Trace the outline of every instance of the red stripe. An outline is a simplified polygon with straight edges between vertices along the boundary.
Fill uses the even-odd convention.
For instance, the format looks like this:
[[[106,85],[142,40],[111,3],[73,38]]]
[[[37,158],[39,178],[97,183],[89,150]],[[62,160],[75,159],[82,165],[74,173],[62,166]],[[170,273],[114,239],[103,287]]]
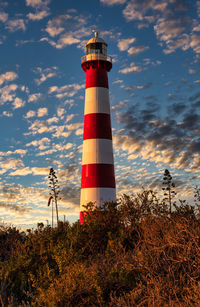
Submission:
[[[95,87],[101,87],[108,88],[108,78],[106,69],[101,67],[98,68],[98,67],[93,68],[91,64],[90,67],[86,72],[86,88]]]
[[[82,212],[80,211],[80,224],[82,225],[84,222],[84,214],[85,216],[84,211]]]
[[[84,117],[84,125],[83,140],[100,138],[104,139],[108,139],[112,140],[111,122],[110,118],[110,114],[100,113],[92,113],[90,114],[86,114]]]
[[[111,188],[115,188],[115,186],[114,165],[112,164],[85,164],[87,165],[82,165],[82,173],[81,188],[91,188],[100,187]]]

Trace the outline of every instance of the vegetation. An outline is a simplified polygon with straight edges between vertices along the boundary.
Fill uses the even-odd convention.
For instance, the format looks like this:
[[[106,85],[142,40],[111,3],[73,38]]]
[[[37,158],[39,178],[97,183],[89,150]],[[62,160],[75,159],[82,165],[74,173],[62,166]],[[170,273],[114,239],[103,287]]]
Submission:
[[[92,204],[88,204],[84,224],[80,226],[79,221],[71,225],[67,222],[59,222],[58,227],[52,228],[39,223],[37,229],[21,232],[14,228],[2,226],[0,230],[0,300],[2,306],[60,306],[122,306],[200,306],[200,223],[199,190],[196,186],[194,194],[196,207],[182,201],[179,206],[175,204],[174,209],[170,214],[170,205],[164,200],[159,200],[153,191],[144,191],[134,197],[125,195],[116,203],[105,203],[103,213],[94,208]]]
[[[53,201],[55,202],[56,212],[57,222],[57,226],[59,221],[58,212],[58,199],[60,191],[59,189],[58,180],[56,174],[56,173],[53,168],[50,168],[49,177],[48,175],[49,183],[49,187],[51,190],[49,194],[50,195],[48,203],[48,207],[50,204],[52,199],[52,228],[53,226]]]

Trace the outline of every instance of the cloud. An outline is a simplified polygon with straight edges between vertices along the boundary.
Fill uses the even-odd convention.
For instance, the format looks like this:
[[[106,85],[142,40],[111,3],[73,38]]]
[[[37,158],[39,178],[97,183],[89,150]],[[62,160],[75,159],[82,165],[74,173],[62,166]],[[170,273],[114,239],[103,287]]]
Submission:
[[[16,97],[14,100],[13,104],[11,105],[13,105],[13,109],[17,109],[23,107],[25,105],[25,101],[24,101],[20,98]]]
[[[133,38],[128,38],[119,40],[117,45],[120,51],[124,51],[128,49],[130,44],[132,44],[135,40],[134,36]]]
[[[40,8],[49,4],[50,2],[50,0],[26,0],[26,5],[29,6],[33,7],[34,8]]]
[[[199,0],[196,2],[197,8],[198,17],[200,17],[200,1]]]
[[[101,3],[111,6],[117,4],[123,4],[127,1],[125,0],[100,0]]]
[[[36,84],[39,85],[46,81],[46,80],[55,76],[56,76],[57,67],[53,66],[55,67],[42,69],[41,67],[37,67],[37,70],[36,68],[35,73],[39,73],[40,74],[40,78],[35,79]],[[34,94],[37,95],[39,94]]]
[[[113,110],[119,110],[123,109],[128,102],[128,100],[124,100],[119,102],[110,108]]]
[[[199,24],[195,26],[193,28],[194,33],[195,32],[200,32],[200,24]]]
[[[58,121],[55,117],[50,119],[44,120],[35,120],[28,128],[29,132],[24,133],[24,135],[32,135],[46,133],[52,133],[52,136],[58,138],[62,137],[66,138],[71,135],[71,133],[75,130],[79,129],[82,125],[83,127],[83,123],[76,123],[63,125],[57,126],[59,125],[53,125],[53,123]]]
[[[58,118],[54,116],[55,117],[49,118],[48,117],[47,122],[50,126],[52,123],[57,123],[59,120],[59,118]]]
[[[38,147],[39,150],[43,150],[48,148],[50,143],[50,139],[46,137],[43,138],[39,140],[35,140],[31,142],[26,144],[27,147],[31,146]]]
[[[138,85],[130,86],[125,87],[125,90],[128,92],[133,92],[135,90],[142,90],[147,89],[151,87],[153,83],[152,82],[148,82],[148,83],[142,85]],[[151,101],[152,97],[152,96],[148,97],[146,98],[149,98]],[[153,98],[154,100],[154,97]]]
[[[185,17],[177,18],[164,18],[164,17],[159,19],[154,27],[157,37],[158,36],[161,41],[168,41],[182,34],[187,28],[190,23],[190,19],[186,16]]]
[[[119,79],[114,81],[113,80],[112,84],[122,84],[123,82],[123,80]]]
[[[37,116],[40,117],[42,117],[48,115],[48,109],[44,107],[45,108],[39,108],[37,112]]]
[[[191,18],[185,14],[189,9],[189,5],[184,1],[173,0],[169,1],[147,0],[142,1],[138,0],[130,0],[122,12],[127,21],[137,20],[139,21],[138,28],[146,27],[150,23],[155,22],[154,29],[157,38],[161,43],[161,47],[167,47],[163,49],[164,54],[169,54],[173,52],[179,48],[184,51],[188,49],[188,48],[192,48],[195,53],[200,53],[200,35],[198,34],[199,28],[199,24],[197,19]],[[129,53],[134,54],[134,47],[131,47]],[[197,0],[197,14],[199,11],[199,3]]]
[[[28,130],[30,130],[30,132],[28,133],[23,134],[26,135],[32,134],[32,135],[44,133],[51,132],[56,129],[55,128],[54,126],[50,126],[47,122],[43,120],[43,121],[36,120],[29,126]]]
[[[27,150],[21,149],[17,149],[14,151],[0,152],[0,155],[1,157],[4,156],[14,155],[19,154],[22,158],[27,152]]]
[[[7,111],[3,111],[2,115],[8,117],[12,117],[13,115],[13,113]]]
[[[77,129],[75,132],[75,135],[80,136],[78,135],[83,135],[83,128],[79,128],[81,129]]]
[[[127,151],[131,159],[135,159],[139,156],[142,160],[154,162],[157,164],[162,163],[181,170],[185,170],[187,167],[187,172],[199,172],[200,160],[198,160],[200,152],[200,141],[199,137],[200,131],[200,114],[191,110],[192,106],[188,108],[188,104],[179,102],[174,104],[166,111],[162,118],[160,117],[159,106],[157,103],[149,102],[142,108],[136,105],[123,113],[121,112],[117,114],[118,121],[122,126],[124,130],[119,130],[113,139],[115,149]],[[198,93],[192,96],[192,102],[198,100]],[[177,114],[179,119],[177,121]]]
[[[4,23],[8,20],[8,14],[4,12],[0,12],[0,21]]]
[[[30,20],[35,21],[41,20],[46,17],[50,15],[48,14],[50,14],[48,10],[44,10],[34,13],[30,13],[27,15]]]
[[[24,207],[23,205],[22,207],[20,203],[20,205],[15,203],[0,201],[0,208],[4,208],[9,210],[12,211],[17,212],[21,214],[25,212],[29,211],[29,209]]]
[[[170,113],[174,115],[175,114],[179,115],[184,112],[186,112],[184,111],[188,108],[187,107],[185,103],[180,103],[182,102],[174,103],[173,101],[173,105],[169,106],[168,111]]]
[[[66,117],[66,122],[65,120],[66,123],[72,120],[76,115],[77,114],[71,114]]]
[[[67,34],[63,34],[58,41],[54,46],[58,49],[62,49],[63,47],[75,44],[80,43],[80,39],[76,37],[74,37],[74,33],[65,33]]]
[[[31,21],[36,21],[41,20],[46,17],[49,16],[50,12],[49,8],[48,7],[49,2],[50,4],[50,0],[43,1],[41,0],[26,0],[26,5],[31,7],[36,10],[35,11],[34,13],[28,13],[27,15],[28,19],[33,20]]]
[[[6,27],[9,31],[14,32],[18,30],[22,30],[25,31],[26,29],[26,27],[23,19],[14,19],[12,20],[8,20],[6,23]]]
[[[200,35],[192,31],[196,31],[193,26],[194,20],[187,16],[176,17],[178,16],[172,14],[168,16],[164,16],[158,19],[154,28],[157,37],[160,41],[165,43],[167,48],[163,52],[167,54],[174,52],[178,47],[184,51],[190,48],[192,48],[195,53],[200,53]]]
[[[85,84],[80,85],[76,83],[72,84],[70,84],[62,86],[63,87],[54,86],[50,87],[48,93],[49,94],[50,94],[54,93],[58,99],[61,99],[67,97],[72,97],[76,95],[78,91],[79,91],[84,88],[85,88]]]
[[[49,173],[49,168],[46,168],[34,167],[30,169],[29,167],[25,167],[25,168],[18,169],[15,171],[10,173],[9,175],[12,176],[25,176],[30,174],[37,175],[43,175],[47,176]]]
[[[197,71],[193,69],[190,68],[188,72],[190,72],[188,73],[192,75],[197,73]]]
[[[24,166],[22,160],[18,159],[11,158],[7,158],[6,160],[1,161],[0,166],[0,174],[4,174],[6,172],[10,169],[15,169],[21,167],[23,167]]]
[[[147,46],[135,46],[128,49],[128,54],[131,55],[136,55],[145,51],[149,49],[149,47]]]
[[[32,170],[33,174],[36,175],[43,175],[47,176],[49,173],[49,168],[43,168],[37,167],[33,167]]]
[[[69,46],[75,44],[80,44],[82,43],[81,39],[77,37],[77,32],[70,32],[72,33],[67,33],[62,35],[58,40],[59,41],[55,42],[54,41],[47,38],[44,38],[40,40],[42,41],[46,41],[52,46],[58,49],[61,49],[67,46]],[[84,36],[88,36],[88,31],[87,29],[87,34],[84,34]],[[81,46],[83,45],[79,45]]]
[[[28,111],[24,117],[27,119],[32,117],[36,116],[36,112],[32,110]]]
[[[61,150],[68,150],[72,148],[73,146],[73,144],[69,142],[70,143],[68,143],[61,148]]]
[[[52,38],[45,37],[41,38],[40,42],[41,41],[45,41],[47,42],[52,46],[58,49],[61,49],[67,46],[75,44],[80,44],[76,47],[82,48],[82,44],[83,42],[82,38],[89,35],[90,34],[90,30],[86,26],[85,28],[86,23],[87,25],[88,17],[84,17],[83,15],[75,15],[77,11],[71,11],[71,14],[65,14],[59,15],[54,18],[51,20],[49,20],[45,30],[50,36]],[[55,39],[57,40],[52,40]]]
[[[185,34],[184,34],[173,40],[170,40],[166,41],[167,48],[162,51],[166,54],[169,54],[173,52],[177,49],[180,48],[185,51],[186,50],[190,47],[190,39],[189,35]]]
[[[141,66],[138,66],[136,65],[132,62],[129,67],[124,68],[118,71],[123,74],[134,73],[138,73],[142,71],[143,70]]]
[[[40,93],[37,93],[29,95],[28,102],[34,102],[38,100],[40,97],[41,99],[42,94]]]
[[[192,34],[191,36],[190,47],[195,51],[193,52],[200,53],[200,35],[194,34]]]
[[[154,20],[154,17],[149,15],[147,16],[145,16],[148,10],[155,11],[159,11],[163,12],[166,8],[168,4],[167,1],[164,1],[160,3],[160,1],[154,0],[142,0],[144,1],[136,0],[131,0],[127,5],[123,11],[123,14],[127,21],[138,20],[142,21],[145,20],[151,22]]]
[[[24,167],[26,168],[17,169],[16,171],[12,172],[9,173],[10,176],[25,176],[29,174],[32,174],[32,172],[30,168],[28,167]]]
[[[0,105],[2,105],[6,102],[9,101],[13,101],[15,96],[16,96],[15,90],[16,91],[18,87],[18,85],[14,84],[9,84],[11,85],[7,85],[1,88],[0,89]]]
[[[70,143],[64,144],[66,145],[58,144],[54,144],[51,149],[47,150],[46,150],[42,152],[37,153],[36,156],[42,156],[47,155],[49,156],[51,154],[59,151],[63,153],[63,152],[68,150],[72,148],[73,146],[73,144],[69,142]],[[44,149],[46,148],[42,148],[40,145],[39,149]],[[59,161],[58,164],[60,163]],[[35,142],[34,140],[33,142]]]
[[[62,120],[64,118],[63,114],[64,116],[65,110],[64,108],[59,108],[61,107],[57,108],[57,114],[59,118],[60,116]]]
[[[72,16],[68,14],[64,14],[56,17],[51,20],[48,21],[45,31],[52,37],[54,37],[58,35],[64,31],[65,29],[64,25],[66,21],[70,20],[72,17]]]
[[[18,76],[15,72],[11,71],[7,72],[3,74],[0,75],[0,85],[4,84],[3,83],[12,81],[18,78]]]

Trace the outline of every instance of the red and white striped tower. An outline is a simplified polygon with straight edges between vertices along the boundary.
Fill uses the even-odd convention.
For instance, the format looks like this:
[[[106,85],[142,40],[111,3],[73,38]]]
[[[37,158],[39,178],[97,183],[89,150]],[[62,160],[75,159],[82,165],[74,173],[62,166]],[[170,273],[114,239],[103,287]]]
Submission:
[[[86,209],[82,206],[91,202],[95,203],[95,206],[100,207],[106,201],[112,201],[116,200],[115,178],[114,171],[113,149],[112,144],[112,135],[110,113],[109,93],[107,72],[109,72],[112,67],[112,58],[107,56],[107,45],[104,40],[98,37],[98,33],[96,31],[94,37],[90,39],[86,45],[86,55],[82,59],[82,68],[86,74],[85,106],[84,117],[83,147],[82,166],[81,194],[80,207],[80,223],[82,224],[84,220],[84,211]]]

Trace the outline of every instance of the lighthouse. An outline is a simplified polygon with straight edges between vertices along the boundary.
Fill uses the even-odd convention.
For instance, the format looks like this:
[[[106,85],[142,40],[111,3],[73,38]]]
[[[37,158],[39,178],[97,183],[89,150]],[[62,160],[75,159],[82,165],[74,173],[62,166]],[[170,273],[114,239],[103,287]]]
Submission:
[[[93,202],[96,207],[101,208],[103,203],[107,201],[116,201],[116,193],[114,167],[111,124],[109,95],[108,74],[112,67],[112,58],[107,55],[107,44],[102,38],[98,37],[98,32],[94,32],[94,37],[89,40],[86,45],[86,55],[82,57],[81,62],[82,68],[86,74],[85,98],[84,119],[83,144],[82,167],[81,189],[80,210],[80,224],[82,224],[84,220],[84,213],[85,209],[83,206],[88,204],[89,202]]]

